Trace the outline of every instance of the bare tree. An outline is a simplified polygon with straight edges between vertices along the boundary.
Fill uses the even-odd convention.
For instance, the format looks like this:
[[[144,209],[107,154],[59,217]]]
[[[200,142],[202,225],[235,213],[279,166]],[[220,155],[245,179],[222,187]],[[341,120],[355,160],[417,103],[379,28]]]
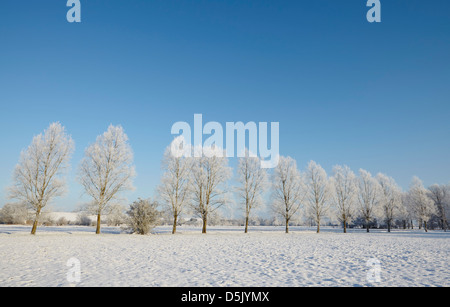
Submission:
[[[262,204],[262,195],[267,184],[267,174],[265,169],[261,168],[261,160],[257,157],[251,157],[249,151],[246,149],[244,157],[240,158],[238,166],[239,184],[237,188],[239,198],[245,208],[245,227],[244,232],[248,233],[248,227],[251,210]]]
[[[330,182],[326,173],[324,169],[314,161],[310,161],[307,167],[305,174],[306,196],[306,205],[308,213],[314,220],[317,225],[317,233],[321,232],[320,231],[320,225],[322,218],[327,215],[331,206],[331,189]]]
[[[274,170],[272,179],[273,189],[273,210],[275,214],[283,219],[285,223],[285,232],[289,234],[289,223],[291,220],[299,210],[302,205],[306,195],[300,172],[297,167],[296,161],[290,157],[284,157],[280,156],[278,165]]]
[[[74,148],[74,143],[70,136],[66,135],[65,128],[59,123],[52,123],[43,133],[34,137],[29,147],[24,151],[22,151],[19,162],[15,168],[13,176],[13,185],[9,190],[11,199],[16,199],[27,204],[33,211],[35,216],[31,232],[35,235],[42,209],[55,198],[62,195],[64,193],[66,185],[63,175],[69,166],[69,161]]]
[[[346,233],[347,231],[347,224],[349,224],[355,216],[356,210],[357,197],[357,193],[358,185],[357,187],[356,177],[353,171],[347,166],[342,166],[338,165],[333,167],[333,177],[331,178],[333,185],[334,189],[333,197],[334,207],[336,211],[336,215],[338,219],[343,225],[343,232]]]
[[[388,232],[390,232],[392,224],[394,220],[395,216],[399,210],[402,203],[402,194],[400,189],[393,178],[389,177],[382,173],[378,173],[376,177],[380,186],[381,190],[380,197],[380,202],[383,213],[384,218],[387,224]]]
[[[157,190],[163,206],[167,208],[173,218],[172,234],[176,234],[176,229],[179,216],[181,215],[186,204],[190,203],[192,197],[191,172],[193,158],[182,156],[184,155],[174,155],[172,151],[173,146],[178,146],[183,143],[182,136],[178,136],[166,150],[162,162],[162,168],[164,172],[161,179],[161,183]]]
[[[225,183],[231,176],[232,171],[228,164],[228,159],[226,158],[222,149],[215,146],[208,146],[194,149],[203,153],[201,154],[195,154],[191,173],[192,177],[192,186],[193,190],[192,209],[201,217],[203,225],[202,228],[202,233],[206,233],[206,230],[209,214],[225,204],[226,200],[225,195],[226,197]]]
[[[380,185],[376,179],[366,170],[360,169],[359,171],[358,186],[359,184],[358,195],[360,213],[365,222],[367,233],[369,230],[370,222],[373,221],[378,214],[378,207],[380,200],[380,195],[381,190]]]
[[[432,215],[436,213],[434,205],[434,201],[429,197],[429,192],[423,185],[422,181],[418,177],[414,176],[412,181],[410,187],[408,194],[409,201],[414,215],[417,219],[420,226],[423,222],[425,232],[429,231],[427,230],[427,224]]]
[[[116,198],[121,192],[133,189],[132,180],[135,175],[135,170],[133,164],[133,154],[130,146],[128,143],[128,138],[121,126],[114,126],[110,125],[107,131],[102,135],[98,136],[96,142],[88,147],[85,151],[85,156],[82,161],[80,166],[78,179],[85,189],[85,193],[93,198],[93,206],[95,207],[97,218],[96,234],[100,234],[101,215],[104,208],[108,205],[111,200]]]
[[[429,192],[429,197],[434,201],[436,208],[436,212],[443,230],[446,231],[448,226],[447,215],[449,211],[450,201],[450,185],[444,185],[434,184],[428,188]]]

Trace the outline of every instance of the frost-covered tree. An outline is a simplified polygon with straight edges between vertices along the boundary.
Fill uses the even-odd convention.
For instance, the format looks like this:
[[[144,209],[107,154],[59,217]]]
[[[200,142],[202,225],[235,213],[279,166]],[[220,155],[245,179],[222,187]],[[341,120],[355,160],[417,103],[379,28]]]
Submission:
[[[285,223],[285,232],[289,233],[289,223],[299,210],[303,204],[306,194],[301,174],[297,167],[297,163],[293,158],[280,156],[278,165],[275,168],[272,176],[273,194],[272,192],[273,204],[272,209],[276,216],[281,217]]]
[[[25,224],[29,217],[29,212],[28,207],[25,203],[21,202],[22,203],[8,203],[3,206],[0,210],[0,224]]]
[[[412,226],[411,221],[412,219],[411,212],[408,200],[408,193],[406,192],[402,192],[400,198],[401,196],[401,200],[398,207],[397,218],[401,221],[403,225],[403,230]]]
[[[450,185],[444,185],[434,184],[428,188],[429,192],[429,196],[434,202],[436,209],[436,213],[439,219],[440,224],[443,230],[446,231],[448,227],[447,215],[449,214],[450,210]]]
[[[347,231],[347,225],[355,218],[356,212],[357,196],[358,188],[355,173],[347,166],[342,166],[338,165],[333,167],[333,175],[331,179],[333,187],[333,199],[334,207],[337,219],[343,224],[343,232],[346,233]]]
[[[78,180],[83,185],[86,194],[92,197],[93,201],[92,205],[95,209],[95,213],[97,216],[97,222],[96,233],[100,234],[101,214],[110,201],[117,198],[121,192],[133,189],[132,181],[135,175],[135,171],[133,163],[133,152],[128,142],[128,138],[121,126],[116,126],[110,125],[107,131],[103,134],[97,137],[96,142],[89,146],[85,151],[85,156],[82,161],[79,170]]]
[[[107,215],[106,222],[108,226],[119,226],[125,223],[126,219],[126,207],[120,203],[112,203],[105,209],[106,217]]]
[[[181,215],[187,204],[191,202],[192,195],[191,172],[193,158],[182,155],[177,155],[173,153],[172,148],[177,147],[184,143],[182,135],[173,140],[170,146],[166,150],[162,162],[163,176],[162,174],[161,182],[158,188],[158,193],[163,205],[173,218],[173,222],[172,233],[175,234],[179,216]]]
[[[381,190],[380,197],[380,205],[383,215],[383,216],[388,228],[388,232],[390,232],[392,224],[394,220],[395,216],[399,211],[402,203],[402,195],[400,187],[398,186],[393,178],[379,172],[376,177],[380,186]]]
[[[193,193],[192,208],[201,218],[203,224],[202,229],[202,233],[206,233],[206,229],[208,221],[209,214],[213,212],[226,203],[226,183],[231,177],[232,171],[228,164],[228,160],[225,156],[223,149],[213,145],[195,148],[195,150],[202,152],[194,155],[191,176]]]
[[[323,217],[327,216],[332,203],[331,199],[332,195],[332,191],[329,179],[324,169],[314,161],[310,161],[307,167],[304,178],[305,178],[306,197],[305,202],[307,211],[309,216],[312,217],[317,225],[317,233],[320,233],[320,224]]]
[[[238,177],[239,184],[237,188],[238,193],[238,197],[245,210],[245,227],[244,232],[248,233],[248,227],[250,214],[252,209],[257,207],[262,204],[263,201],[262,196],[267,186],[267,174],[265,169],[261,168],[261,162],[260,158],[251,156],[247,149],[244,156],[239,159],[238,168]]]
[[[379,214],[379,206],[381,194],[381,189],[380,185],[376,179],[366,170],[361,169],[359,170],[358,185],[358,190],[359,212],[361,216],[365,221],[367,233],[369,230],[370,222],[374,220]]]
[[[64,175],[69,166],[69,161],[74,149],[74,143],[72,139],[66,132],[64,127],[59,123],[52,123],[43,133],[38,135],[33,138],[32,142],[26,150],[22,151],[19,162],[15,168],[13,176],[13,184],[9,190],[11,199],[16,199],[27,204],[33,210],[34,218],[31,234],[35,234],[41,213],[42,209],[55,198],[62,195],[65,191],[66,185]]]
[[[129,226],[133,233],[144,235],[149,233],[158,223],[159,217],[159,211],[157,210],[158,204],[157,202],[153,202],[148,199],[138,199],[137,201],[133,202],[127,212],[128,218],[128,222]]]
[[[408,194],[409,202],[411,206],[413,214],[418,221],[421,226],[423,222],[425,232],[429,231],[427,230],[427,224],[433,214],[437,213],[434,206],[434,202],[429,196],[429,192],[423,185],[422,181],[418,177],[414,176],[412,181],[410,187]]]

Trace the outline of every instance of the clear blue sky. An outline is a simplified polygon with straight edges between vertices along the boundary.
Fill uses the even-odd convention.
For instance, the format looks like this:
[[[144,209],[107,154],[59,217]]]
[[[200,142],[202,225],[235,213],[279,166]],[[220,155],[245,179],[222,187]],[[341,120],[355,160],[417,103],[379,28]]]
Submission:
[[[294,157],[302,169],[312,158],[330,172],[334,164],[347,164],[355,171],[361,168],[390,175],[406,190],[413,175],[419,176],[426,184],[450,182],[450,0],[382,0],[382,23],[372,25],[366,21],[366,0],[310,0],[306,1],[240,0],[121,0],[81,0],[82,23],[67,23],[65,0],[1,0],[0,5],[0,127],[1,131],[0,168],[0,207],[6,200],[5,188],[11,183],[11,175],[21,150],[28,146],[33,136],[40,133],[53,121],[62,122],[77,144],[68,178],[70,193],[53,204],[57,209],[72,210],[81,200],[82,190],[75,180],[77,168],[86,147],[111,124],[121,124],[128,135],[134,152],[138,176],[135,181],[136,191],[128,195],[129,199],[152,196],[159,180],[161,155],[172,138],[169,128],[177,121],[193,122],[193,113],[202,113],[204,121],[280,122],[280,154]]]

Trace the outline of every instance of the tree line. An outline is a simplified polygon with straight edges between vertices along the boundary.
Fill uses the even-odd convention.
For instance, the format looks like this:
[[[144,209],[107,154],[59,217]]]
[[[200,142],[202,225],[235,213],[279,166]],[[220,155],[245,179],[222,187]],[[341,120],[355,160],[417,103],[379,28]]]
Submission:
[[[261,159],[248,151],[238,160],[236,182],[232,187],[229,183],[234,174],[222,149],[214,146],[206,146],[191,149],[201,151],[201,155],[173,155],[173,149],[184,145],[184,141],[180,135],[166,148],[161,164],[163,173],[157,189],[157,201],[172,218],[172,233],[176,233],[180,217],[187,211],[193,212],[202,220],[202,233],[206,233],[209,218],[221,207],[235,201],[244,213],[244,232],[248,233],[248,226],[256,208],[266,204],[274,215],[283,221],[287,234],[291,223],[300,213],[316,223],[318,233],[324,220],[337,220],[342,226],[343,232],[347,232],[348,225],[357,220],[363,221],[368,232],[374,220],[383,220],[389,232],[395,221],[401,221],[404,227],[416,225],[427,231],[430,219],[436,219],[442,229],[447,230],[450,201],[450,186],[437,184],[425,188],[420,179],[414,176],[408,191],[402,191],[393,178],[381,173],[374,175],[361,168],[356,175],[348,166],[335,165],[330,176],[317,162],[310,161],[304,171],[300,171],[295,160],[290,157],[279,156],[277,167],[271,170],[261,168]],[[43,208],[66,191],[65,175],[74,149],[74,142],[60,123],[52,123],[44,132],[34,137],[30,145],[22,152],[13,173],[12,184],[9,188],[9,198],[17,201],[32,210],[34,218],[31,234],[35,234]],[[122,192],[134,189],[133,180],[136,175],[133,159],[133,153],[126,134],[121,126],[110,125],[107,130],[85,149],[85,154],[78,168],[77,180],[91,200],[88,208],[97,216],[96,233],[100,233],[102,215],[111,203],[118,199]],[[131,204],[128,213],[133,229],[139,233],[146,233],[157,216],[155,202],[140,199]]]

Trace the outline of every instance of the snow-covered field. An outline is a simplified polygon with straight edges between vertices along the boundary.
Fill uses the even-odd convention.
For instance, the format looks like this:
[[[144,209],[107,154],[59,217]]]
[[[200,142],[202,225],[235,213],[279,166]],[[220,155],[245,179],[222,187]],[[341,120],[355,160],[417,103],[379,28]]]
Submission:
[[[306,286],[450,286],[450,233],[431,231],[427,233],[420,231],[373,231],[368,234],[361,230],[354,230],[346,234],[340,233],[340,229],[323,229],[319,235],[310,229],[291,227],[291,234],[283,234],[283,227],[252,227],[247,235],[239,227],[209,227],[208,234],[202,235],[199,228],[179,227],[179,234],[170,235],[170,227],[157,227],[153,235],[143,236],[121,233],[120,228],[102,227],[102,235],[95,235],[93,227],[74,226],[54,227],[39,227],[36,236],[29,235],[30,227],[0,225],[0,286],[199,286],[228,286],[247,287],[285,286],[289,287]],[[80,261],[80,283],[69,282],[66,275],[75,267],[67,266],[68,260],[74,257]],[[378,269],[380,280],[367,279],[367,273]],[[367,265],[370,260],[380,263],[378,267]]]

